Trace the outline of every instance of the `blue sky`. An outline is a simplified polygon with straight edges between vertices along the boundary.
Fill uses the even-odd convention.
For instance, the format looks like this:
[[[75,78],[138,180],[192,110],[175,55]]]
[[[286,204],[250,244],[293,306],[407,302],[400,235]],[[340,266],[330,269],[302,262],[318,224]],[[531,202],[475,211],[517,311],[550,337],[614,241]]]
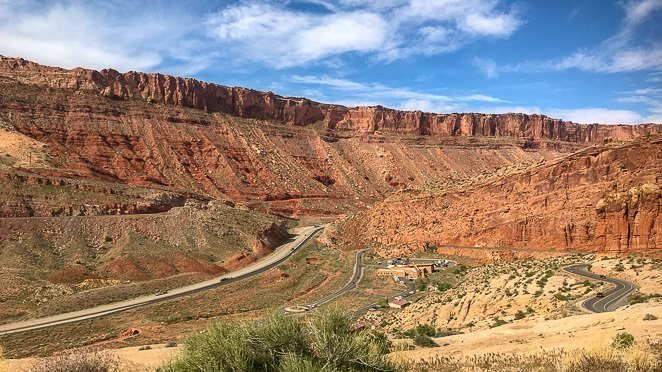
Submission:
[[[45,64],[71,68],[79,66],[98,69],[109,67],[122,71],[135,70],[193,77],[226,85],[234,85],[347,105],[381,105],[401,109],[441,112],[511,112],[544,113],[553,117],[585,123],[662,123],[662,0],[512,0],[408,0],[186,1],[62,1],[0,0],[0,55],[18,56]]]

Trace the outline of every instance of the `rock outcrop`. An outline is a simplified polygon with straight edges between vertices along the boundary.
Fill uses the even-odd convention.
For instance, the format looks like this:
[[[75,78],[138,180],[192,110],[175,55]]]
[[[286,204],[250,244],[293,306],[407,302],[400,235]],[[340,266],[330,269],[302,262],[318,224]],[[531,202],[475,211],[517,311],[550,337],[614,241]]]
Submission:
[[[283,97],[270,92],[264,92],[238,87],[230,87],[199,81],[195,79],[137,72],[120,73],[112,68],[99,71],[80,68],[69,70],[44,66],[18,58],[0,57],[0,74],[28,84],[39,84],[55,88],[93,91],[112,99],[140,99],[148,102],[181,106],[247,118],[271,120],[292,125],[307,125],[322,121],[330,130],[369,133],[380,132],[442,136],[491,136],[557,140],[581,143],[601,143],[607,140],[626,140],[648,134],[662,132],[662,124],[629,125],[604,125],[598,124],[584,125],[552,118],[542,115],[512,114],[479,114],[475,113],[451,114],[437,114],[418,111],[401,111],[378,106],[349,108],[344,106],[320,103],[303,98]]]
[[[339,224],[335,237],[349,246],[361,246],[372,243],[382,244],[382,254],[390,256],[401,250],[410,251],[435,246],[447,252],[464,247],[481,247],[494,249],[515,248],[556,251],[612,252],[655,251],[662,247],[662,215],[660,209],[662,202],[662,138],[636,140],[632,143],[589,148],[557,161],[510,172],[502,175],[419,190],[408,190],[394,194],[371,209],[360,213]]]

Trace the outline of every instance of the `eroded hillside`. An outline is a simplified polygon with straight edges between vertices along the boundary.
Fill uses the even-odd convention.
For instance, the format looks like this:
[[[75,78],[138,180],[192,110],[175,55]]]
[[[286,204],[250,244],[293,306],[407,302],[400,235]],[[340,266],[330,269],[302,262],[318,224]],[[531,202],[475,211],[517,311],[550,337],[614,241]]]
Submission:
[[[194,282],[240,268],[266,255],[288,238],[287,224],[276,216],[240,210],[219,202],[171,208],[168,212],[148,214],[92,216],[15,218],[0,220],[0,281],[5,283],[0,290],[0,323],[54,307],[62,312],[73,309],[58,307],[59,301],[73,298],[85,307],[131,297]]]
[[[498,248],[514,247],[541,250],[607,252],[654,251],[662,246],[661,211],[662,140],[659,136],[627,143],[614,144],[585,149],[560,160],[540,164],[519,170],[514,167],[494,174],[481,176],[464,182],[443,184],[435,187],[404,191],[393,195],[369,210],[360,213],[339,224],[335,238],[348,245],[380,244],[382,254],[389,256],[397,255],[400,250],[422,250],[426,247],[437,247],[438,252],[463,253],[458,246]]]
[[[7,142],[24,141],[23,151],[6,144],[1,162],[5,167],[26,169],[41,176],[104,181],[164,190],[196,197],[229,198],[260,210],[279,213],[338,214],[364,207],[403,187],[463,179],[512,164],[528,164],[557,157],[592,143],[616,139],[626,139],[661,130],[659,125],[624,126],[580,125],[536,115],[429,114],[418,112],[403,112],[376,107],[345,108],[240,88],[233,88],[156,74],[129,73],[120,74],[112,70],[96,71],[82,69],[66,70],[42,66],[21,59],[1,58],[0,63],[0,128]],[[46,202],[36,195],[32,198],[17,197],[0,208],[6,216],[58,215],[72,207],[68,201],[50,197]]]

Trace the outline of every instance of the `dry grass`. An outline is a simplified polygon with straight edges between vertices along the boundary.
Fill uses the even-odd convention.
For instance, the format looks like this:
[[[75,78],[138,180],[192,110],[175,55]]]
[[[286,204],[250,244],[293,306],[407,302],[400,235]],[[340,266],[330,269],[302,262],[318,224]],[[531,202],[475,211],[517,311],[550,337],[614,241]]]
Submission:
[[[569,372],[592,371],[599,371],[612,372],[624,371],[641,372],[658,371],[662,370],[662,364],[659,357],[653,350],[650,345],[642,343],[638,343],[633,346],[628,348],[617,348],[600,345],[594,345],[584,349],[580,349],[569,353],[562,358],[560,365],[560,370]]]
[[[1,345],[0,348],[0,372],[5,372],[5,370],[3,366],[3,349]]]
[[[47,358],[41,359],[28,370],[31,372],[112,372],[119,371],[119,359],[111,353],[106,351],[94,351],[86,352],[79,349],[74,349],[59,353]]]
[[[541,352],[533,354],[507,354],[493,353],[465,358],[441,357],[409,364],[404,369],[415,372],[432,371],[438,372],[473,371],[526,372],[662,372],[662,362],[659,354],[647,343],[638,343],[631,347],[620,349],[602,345],[592,345],[583,349],[574,350],[569,352],[558,350],[550,352]]]

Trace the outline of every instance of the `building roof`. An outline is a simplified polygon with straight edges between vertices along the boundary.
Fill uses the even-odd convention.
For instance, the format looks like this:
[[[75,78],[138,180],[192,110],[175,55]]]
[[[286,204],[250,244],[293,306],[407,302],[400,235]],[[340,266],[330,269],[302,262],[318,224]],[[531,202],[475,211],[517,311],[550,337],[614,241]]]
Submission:
[[[389,304],[392,304],[400,306],[408,305],[410,302],[404,299],[399,299],[401,300],[393,300],[389,301]]]

